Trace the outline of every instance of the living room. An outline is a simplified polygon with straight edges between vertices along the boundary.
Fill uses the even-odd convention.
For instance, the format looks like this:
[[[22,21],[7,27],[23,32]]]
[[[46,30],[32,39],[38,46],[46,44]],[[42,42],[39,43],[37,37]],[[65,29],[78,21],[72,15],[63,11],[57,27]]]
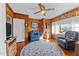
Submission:
[[[2,5],[1,3],[2,9],[2,16],[3,14],[6,16],[2,17],[3,21],[6,21],[2,23],[1,24],[5,23],[4,24],[2,28],[5,30],[1,30],[1,33],[3,34],[0,35],[2,40],[1,39],[2,43],[1,42],[0,45],[2,44],[2,48],[3,47],[0,52],[0,55],[15,56],[28,56],[32,55],[39,56],[37,55],[44,56],[74,56],[79,55],[79,53],[77,53],[79,49],[78,49],[78,45],[77,44],[75,44],[78,40],[79,24],[78,25],[79,21],[79,4],[71,3],[73,4],[54,3],[56,4],[50,3],[43,4],[41,3],[42,4],[36,3],[38,4],[32,3],[18,3],[20,4],[14,3],[3,3]],[[34,17],[33,11],[34,12],[39,11],[38,8],[39,10],[39,5],[45,6],[45,8],[47,8],[52,5],[53,7],[49,10],[51,11],[46,11],[46,17],[44,13],[43,15],[42,12],[36,15],[36,12]],[[44,49],[42,50],[39,49],[40,51],[44,51],[43,53],[41,52],[37,52],[39,51],[35,52],[31,51],[31,53],[28,47],[31,47],[31,49],[33,48],[33,50],[37,47],[38,49],[40,45],[41,43],[42,49],[44,46]],[[51,46],[50,42],[53,43],[55,43],[56,47],[55,49],[54,44],[52,45]],[[70,41],[69,41],[65,41],[65,36],[67,40],[68,37],[68,40],[70,39]],[[50,49],[52,50],[47,50],[50,47],[54,47],[52,48]],[[39,40],[42,41],[42,40],[45,42],[39,42]],[[31,46],[27,46],[29,45],[34,45],[32,46],[34,47]],[[76,39],[76,41],[72,41],[74,40]],[[5,44],[3,43],[6,42]],[[68,45],[67,47],[65,46]],[[53,54],[52,52],[53,49]],[[48,51],[47,53],[45,52]],[[52,11],[52,15],[51,13]],[[76,47],[75,45],[76,45],[77,45]],[[74,45],[75,47],[74,49]],[[56,48],[56,52],[55,50]],[[25,8],[27,9],[24,9]],[[67,9],[64,9],[65,8]],[[35,33],[37,34],[34,34]],[[45,49],[46,48],[46,51]],[[23,52],[24,51],[26,52]]]

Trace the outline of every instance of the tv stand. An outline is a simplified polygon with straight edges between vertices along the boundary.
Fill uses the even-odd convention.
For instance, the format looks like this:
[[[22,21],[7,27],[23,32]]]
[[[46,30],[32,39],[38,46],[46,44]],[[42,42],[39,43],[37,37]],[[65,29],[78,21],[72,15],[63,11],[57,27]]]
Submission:
[[[6,40],[6,46],[7,56],[15,56],[17,51],[17,49],[16,38],[8,38],[10,39]]]

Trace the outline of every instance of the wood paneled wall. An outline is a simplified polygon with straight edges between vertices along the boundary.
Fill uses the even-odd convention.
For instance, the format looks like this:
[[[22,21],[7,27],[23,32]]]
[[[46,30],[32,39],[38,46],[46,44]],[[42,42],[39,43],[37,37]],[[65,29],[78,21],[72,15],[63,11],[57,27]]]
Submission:
[[[43,26],[41,22],[43,22],[39,19],[28,18],[27,22],[26,20],[27,25],[26,32],[27,30],[27,35],[26,35],[28,39],[28,35],[30,31],[35,30],[40,30],[38,31],[43,32],[43,27],[41,26]],[[32,22],[34,22],[38,23],[38,28],[33,28],[32,26]]]
[[[29,41],[26,39],[28,39],[28,35],[29,31],[36,30],[37,29],[42,32],[43,32],[43,21],[39,19],[28,18],[30,17],[27,15],[16,12],[14,12],[11,8],[7,2],[6,7],[6,14],[12,17],[13,18],[17,18],[26,20],[25,21],[25,25],[27,22],[27,26],[25,26],[25,41]],[[32,22],[34,22],[38,23],[38,28],[32,28]]]
[[[40,30],[40,24],[41,24],[39,19],[37,19],[29,18],[28,21],[28,31],[36,30]],[[34,22],[38,23],[38,28],[32,28],[32,22]]]
[[[40,21],[39,26],[40,33],[41,31],[43,34],[44,29],[44,26],[42,18],[41,20],[38,21]]]
[[[27,17],[28,19],[28,15],[26,15],[18,13],[15,12],[14,14],[14,18],[18,18],[26,20]]]

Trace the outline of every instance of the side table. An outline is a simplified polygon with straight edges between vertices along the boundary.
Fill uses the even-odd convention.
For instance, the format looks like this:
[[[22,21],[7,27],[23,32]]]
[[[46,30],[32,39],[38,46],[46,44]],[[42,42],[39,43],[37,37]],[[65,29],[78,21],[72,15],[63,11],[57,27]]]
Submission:
[[[75,56],[79,56],[79,42],[78,40],[75,44]]]

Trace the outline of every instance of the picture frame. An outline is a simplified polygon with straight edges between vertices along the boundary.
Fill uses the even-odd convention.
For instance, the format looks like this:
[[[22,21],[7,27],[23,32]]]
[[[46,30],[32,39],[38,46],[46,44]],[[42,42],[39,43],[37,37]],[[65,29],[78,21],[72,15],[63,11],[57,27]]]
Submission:
[[[38,23],[34,22],[32,22],[32,28],[38,28]]]

